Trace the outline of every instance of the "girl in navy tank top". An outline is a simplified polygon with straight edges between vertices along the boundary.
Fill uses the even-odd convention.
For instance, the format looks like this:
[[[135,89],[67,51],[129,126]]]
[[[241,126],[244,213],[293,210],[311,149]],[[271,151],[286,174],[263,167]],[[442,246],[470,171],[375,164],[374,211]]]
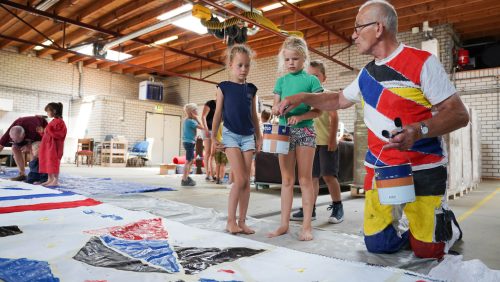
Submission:
[[[212,134],[212,142],[219,148],[224,147],[230,164],[233,177],[233,182],[228,203],[228,214],[226,230],[233,234],[241,233],[246,234],[256,233],[245,224],[250,194],[250,176],[252,159],[255,149],[259,150],[261,145],[261,136],[256,108],[256,96],[257,88],[251,83],[246,82],[250,67],[253,51],[245,45],[234,45],[228,51],[228,60],[227,67],[230,73],[231,79],[220,83],[217,89],[216,108],[212,125],[212,132],[218,132],[222,116],[224,120],[222,145],[216,138],[216,134]],[[236,214],[239,203],[239,216],[237,221]]]

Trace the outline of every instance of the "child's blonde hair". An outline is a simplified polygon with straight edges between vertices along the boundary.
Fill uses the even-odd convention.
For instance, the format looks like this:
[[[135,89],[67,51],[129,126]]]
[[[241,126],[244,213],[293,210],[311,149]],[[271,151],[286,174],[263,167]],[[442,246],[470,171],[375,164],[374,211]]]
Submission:
[[[246,54],[250,59],[251,62],[255,55],[255,54],[253,50],[248,46],[243,44],[235,44],[226,50],[226,66],[229,66],[232,62],[237,53]]]
[[[285,74],[286,72],[284,53],[285,50],[290,50],[295,51],[301,55],[304,59],[304,66],[308,66],[310,60],[308,48],[306,43],[304,39],[295,36],[291,36],[286,38],[282,45],[278,55],[278,70],[279,74]]]
[[[193,103],[189,103],[184,106],[184,111],[188,117],[192,117],[191,116],[194,111],[197,111],[197,104]]]

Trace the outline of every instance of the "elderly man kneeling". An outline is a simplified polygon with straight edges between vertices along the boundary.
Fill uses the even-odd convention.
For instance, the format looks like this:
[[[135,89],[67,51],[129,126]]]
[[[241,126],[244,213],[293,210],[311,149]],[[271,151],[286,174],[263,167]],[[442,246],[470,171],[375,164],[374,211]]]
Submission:
[[[0,152],[6,147],[12,147],[13,156],[19,171],[19,175],[9,180],[16,181],[23,181],[26,179],[25,168],[26,161],[23,154],[31,151],[31,143],[38,141],[41,141],[42,136],[38,133],[38,129],[47,127],[47,122],[43,116],[30,116],[28,117],[23,117],[16,119],[1,138],[0,141]]]

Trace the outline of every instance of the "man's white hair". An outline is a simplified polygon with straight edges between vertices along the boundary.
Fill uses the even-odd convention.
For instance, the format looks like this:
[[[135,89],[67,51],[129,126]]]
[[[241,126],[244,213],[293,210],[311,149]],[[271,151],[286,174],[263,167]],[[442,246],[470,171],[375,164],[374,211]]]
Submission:
[[[388,2],[384,0],[369,0],[362,5],[358,10],[360,11],[366,7],[373,5],[377,8],[380,13],[375,14],[378,18],[372,20],[377,20],[383,24],[389,33],[394,34],[392,35],[397,35],[398,29],[398,18],[397,13],[393,5]]]
[[[23,127],[21,126],[14,126],[10,129],[9,134],[11,138],[16,138],[16,139],[24,136],[25,135],[25,131]]]

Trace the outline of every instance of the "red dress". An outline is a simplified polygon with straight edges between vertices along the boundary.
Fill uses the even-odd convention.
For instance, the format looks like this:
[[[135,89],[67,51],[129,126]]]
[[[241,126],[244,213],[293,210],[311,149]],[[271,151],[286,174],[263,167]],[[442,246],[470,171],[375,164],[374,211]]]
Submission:
[[[59,173],[60,161],[62,157],[63,153],[64,145],[64,141],[66,136],[67,130],[66,126],[63,120],[59,118],[55,118],[46,126],[39,149],[39,173],[57,174]]]

